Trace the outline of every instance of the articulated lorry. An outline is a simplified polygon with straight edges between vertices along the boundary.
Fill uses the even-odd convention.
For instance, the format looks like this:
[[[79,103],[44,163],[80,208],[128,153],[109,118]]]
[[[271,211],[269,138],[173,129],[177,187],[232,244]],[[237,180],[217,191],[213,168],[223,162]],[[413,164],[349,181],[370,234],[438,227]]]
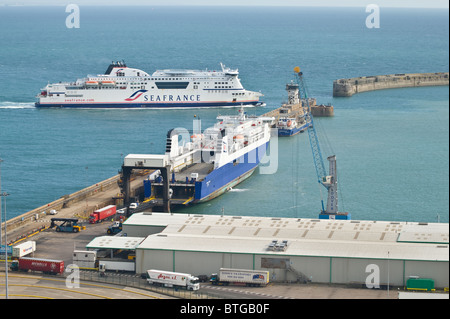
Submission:
[[[218,274],[216,273],[211,275],[210,282],[214,285],[235,285],[258,286],[266,286],[269,282],[269,271],[255,270],[233,269],[225,268],[221,268]]]
[[[156,285],[168,287],[183,288],[187,290],[191,290],[194,291],[199,290],[200,286],[199,282],[199,278],[195,277],[190,274],[171,272],[160,270],[147,270],[147,279],[148,283],[152,285]]]
[[[114,205],[110,205],[105,207],[104,207],[93,212],[89,217],[89,223],[94,224],[94,223],[98,223],[109,217],[114,216],[116,213],[116,206]]]
[[[16,271],[22,271],[26,272],[31,271],[37,271],[42,272],[46,274],[57,274],[61,275],[64,271],[64,261],[60,260],[56,260],[37,258],[33,258],[23,257],[16,260],[13,260],[11,264],[11,270]]]

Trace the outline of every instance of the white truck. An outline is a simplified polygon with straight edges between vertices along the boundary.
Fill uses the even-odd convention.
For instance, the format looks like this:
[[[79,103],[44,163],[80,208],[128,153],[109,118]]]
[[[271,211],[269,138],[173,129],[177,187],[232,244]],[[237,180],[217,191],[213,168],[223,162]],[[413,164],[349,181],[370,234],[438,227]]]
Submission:
[[[99,272],[104,274],[106,271],[127,272],[135,272],[135,262],[133,261],[128,261],[120,259],[115,260],[109,259],[100,259],[102,260],[98,260],[98,262]]]
[[[210,282],[214,285],[228,285],[232,284],[236,285],[257,286],[266,286],[269,282],[269,271],[256,270],[234,269],[225,268],[221,268],[218,274],[216,273],[211,275]]]
[[[28,241],[17,245],[13,247],[12,252],[12,257],[20,258],[36,251],[36,242],[34,241]]]
[[[200,286],[199,282],[199,278],[195,277],[190,274],[173,272],[166,271],[160,270],[155,270],[147,270],[147,280],[149,284],[154,285],[158,285],[168,287],[176,287],[194,291],[199,290]]]

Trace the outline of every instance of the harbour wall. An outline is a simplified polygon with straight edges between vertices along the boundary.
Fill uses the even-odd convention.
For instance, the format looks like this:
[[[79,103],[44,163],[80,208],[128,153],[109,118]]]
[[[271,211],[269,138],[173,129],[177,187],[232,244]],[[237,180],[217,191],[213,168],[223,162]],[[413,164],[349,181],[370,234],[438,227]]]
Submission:
[[[82,201],[98,193],[118,187],[118,181],[120,177],[118,174],[112,177],[69,195],[65,195],[56,200],[13,218],[7,221],[7,231],[10,231],[46,216],[53,209],[58,211],[69,206],[74,203]],[[100,207],[113,204],[113,198],[99,205]],[[88,215],[94,211],[96,207],[90,207],[88,212],[84,212]]]
[[[349,97],[354,94],[364,92],[376,90],[396,88],[414,87],[433,86],[442,86],[449,85],[449,72],[441,72],[439,73],[421,73],[401,74],[397,74],[373,76],[369,76],[345,79],[338,79],[333,82],[333,97]]]

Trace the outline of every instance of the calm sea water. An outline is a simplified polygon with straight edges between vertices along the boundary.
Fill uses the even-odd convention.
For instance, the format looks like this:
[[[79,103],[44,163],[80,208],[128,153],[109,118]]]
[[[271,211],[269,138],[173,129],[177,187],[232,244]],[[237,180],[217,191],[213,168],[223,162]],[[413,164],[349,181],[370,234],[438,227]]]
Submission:
[[[128,153],[164,153],[165,133],[173,127],[191,128],[194,115],[202,117],[203,129],[214,123],[216,115],[235,113],[231,109],[185,110],[74,110],[57,109],[39,110],[33,107],[34,97],[48,82],[71,81],[89,74],[103,73],[112,60],[125,60],[128,65],[152,72],[156,69],[173,68],[219,69],[219,61],[239,70],[244,88],[263,92],[267,107],[248,109],[249,113],[262,114],[286,101],[285,84],[293,78],[292,68],[298,64],[305,74],[310,94],[321,103],[333,103],[336,117],[316,119],[323,155],[337,154],[341,210],[351,212],[353,219],[411,221],[449,221],[449,87],[409,88],[362,93],[349,98],[332,98],[332,82],[337,78],[396,73],[449,71],[449,10],[381,9],[381,28],[368,30],[365,25],[367,14],[363,8],[179,7],[80,7],[80,29],[67,29],[65,7],[0,7],[0,149],[2,190],[11,194],[7,199],[7,217],[11,218],[116,174]],[[321,207],[320,200],[325,191],[317,185],[308,136],[303,135],[278,140],[278,168],[275,174],[262,174],[257,170],[251,178],[218,199],[182,211],[192,213],[217,214],[242,215],[316,218]]]

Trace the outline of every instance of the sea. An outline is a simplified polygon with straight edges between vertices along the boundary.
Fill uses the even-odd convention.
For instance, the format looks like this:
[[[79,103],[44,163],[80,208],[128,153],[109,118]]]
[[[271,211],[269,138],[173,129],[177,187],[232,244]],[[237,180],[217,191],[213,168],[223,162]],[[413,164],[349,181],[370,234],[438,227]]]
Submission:
[[[125,61],[127,65],[152,73],[158,69],[178,68],[220,70],[220,62],[232,68],[238,68],[243,86],[247,89],[264,93],[265,107],[246,108],[246,113],[260,115],[288,101],[285,85],[294,79],[293,67],[300,66],[310,95],[320,104],[334,105],[335,117],[314,118],[324,161],[330,155],[336,154],[339,186],[339,210],[351,213],[352,219],[418,222],[449,222],[449,86],[395,89],[362,93],[346,98],[333,98],[332,93],[333,80],[344,78],[386,74],[449,71],[449,9],[379,8],[379,28],[369,28],[366,22],[369,15],[364,8],[228,6],[79,6],[79,28],[68,28],[66,21],[71,13],[63,6],[0,6],[0,159],[1,192],[10,194],[2,200],[2,213],[9,219],[117,174],[125,156],[132,153],[164,154],[166,131],[176,127],[192,129],[194,117],[201,119],[203,130],[214,124],[218,115],[237,113],[234,108],[190,109],[38,109],[34,107],[35,97],[47,83],[76,80],[90,74],[102,74],[112,61]],[[291,138],[280,138],[273,142],[269,160],[248,179],[217,199],[178,211],[183,213],[304,218],[317,218],[327,191],[318,184],[308,135],[304,133]]]

